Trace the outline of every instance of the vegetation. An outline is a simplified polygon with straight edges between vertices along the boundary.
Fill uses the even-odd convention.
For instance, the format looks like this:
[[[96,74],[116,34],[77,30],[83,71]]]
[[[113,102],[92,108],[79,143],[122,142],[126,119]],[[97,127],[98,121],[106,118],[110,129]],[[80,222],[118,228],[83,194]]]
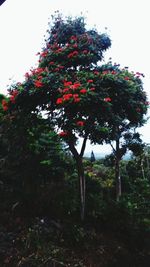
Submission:
[[[148,106],[147,98],[143,88],[142,79],[143,74],[130,72],[127,68],[123,68],[110,62],[102,66],[103,53],[111,46],[111,40],[105,33],[101,34],[95,29],[87,30],[84,18],[64,18],[58,13],[52,19],[45,46],[39,56],[39,63],[38,67],[25,74],[25,82],[12,84],[8,91],[8,96],[0,95],[0,186],[0,216],[1,220],[0,229],[0,261],[3,266],[59,266],[86,267],[140,266],[148,266],[150,222],[150,204],[149,200],[150,186],[150,153],[149,146],[143,143],[136,129],[144,124]],[[111,145],[113,153],[104,159],[99,160],[95,159],[94,154],[88,160],[83,156],[88,138],[93,144],[107,143]],[[124,154],[130,150],[134,153],[130,160],[122,160]],[[83,141],[80,153],[76,148],[78,141],[81,136]]]

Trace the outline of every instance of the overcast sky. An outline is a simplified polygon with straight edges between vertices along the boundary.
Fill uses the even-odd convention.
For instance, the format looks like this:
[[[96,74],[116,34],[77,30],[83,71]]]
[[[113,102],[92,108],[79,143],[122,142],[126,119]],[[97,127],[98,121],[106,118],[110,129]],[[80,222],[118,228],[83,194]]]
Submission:
[[[87,26],[96,27],[99,32],[107,32],[112,41],[112,45],[108,52],[106,53],[104,61],[108,61],[111,56],[113,63],[120,63],[122,67],[128,66],[130,71],[140,72],[144,73],[145,77],[143,80],[144,87],[150,102],[150,73],[149,69],[150,57],[150,45],[149,30],[150,20],[148,0],[105,0],[75,0],[77,1],[61,0],[7,0],[0,8],[0,93],[7,93],[7,86],[13,81],[23,81],[24,75],[30,68],[35,66],[38,60],[36,53],[40,51],[44,43],[44,36],[48,27],[48,23],[55,10],[58,10],[65,15],[77,16],[83,14],[86,18]],[[150,143],[150,119],[147,124],[140,130],[143,136],[143,140],[148,143]],[[99,147],[93,148],[88,145],[87,151],[91,151],[92,148],[95,152],[95,153],[99,151]],[[100,149],[101,150],[109,151],[106,146]]]

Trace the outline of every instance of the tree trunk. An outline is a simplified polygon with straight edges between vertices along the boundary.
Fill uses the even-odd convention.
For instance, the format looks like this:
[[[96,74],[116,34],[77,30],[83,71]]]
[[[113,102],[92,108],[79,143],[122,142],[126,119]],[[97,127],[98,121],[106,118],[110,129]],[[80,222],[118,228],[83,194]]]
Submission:
[[[82,146],[81,153],[79,154],[76,149],[74,145],[71,141],[69,142],[68,142],[70,150],[72,153],[76,162],[77,171],[78,173],[79,185],[80,201],[80,209],[81,221],[84,221],[85,215],[85,190],[86,192],[85,178],[84,169],[82,160],[85,147],[86,141],[86,139],[85,139]]]
[[[116,160],[115,165],[115,170],[116,186],[116,199],[118,202],[120,198],[122,193],[121,179],[120,174],[120,163],[119,148],[119,140],[120,139],[116,140],[116,149],[115,162]]]
[[[82,160],[82,158],[78,157],[80,158],[76,159],[77,167],[79,182],[80,198],[80,210],[81,220],[84,221],[85,215],[85,192],[86,188],[85,179],[84,170]]]
[[[115,170],[116,184],[116,199],[118,202],[120,198],[122,193],[121,183],[120,170],[120,161],[117,157],[116,159]]]

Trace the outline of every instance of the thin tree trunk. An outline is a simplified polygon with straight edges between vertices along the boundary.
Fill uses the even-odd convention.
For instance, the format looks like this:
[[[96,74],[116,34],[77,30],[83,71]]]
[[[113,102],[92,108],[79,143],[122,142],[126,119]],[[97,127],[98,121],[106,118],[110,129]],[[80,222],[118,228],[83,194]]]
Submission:
[[[80,196],[80,201],[81,205],[80,206],[80,210],[81,220],[84,221],[85,213],[85,193],[86,189],[85,180],[84,170],[82,160],[83,159],[79,157],[76,161],[77,165],[78,176],[79,180]]]
[[[116,199],[118,202],[120,198],[122,193],[121,181],[120,172],[120,160],[116,158],[115,174],[116,180]]]
[[[120,198],[122,193],[121,179],[120,174],[120,164],[119,149],[119,140],[120,139],[116,140],[116,152],[115,161],[116,159],[115,165],[115,169],[116,185],[116,199],[118,202]]]
[[[82,148],[81,149],[81,153],[79,154],[76,149],[73,143],[72,142],[68,142],[70,150],[72,153],[76,162],[76,165],[78,174],[79,184],[80,202],[80,211],[81,221],[84,221],[85,215],[85,198],[86,188],[85,177],[83,164],[82,160],[85,148],[87,138],[85,138],[83,142]]]

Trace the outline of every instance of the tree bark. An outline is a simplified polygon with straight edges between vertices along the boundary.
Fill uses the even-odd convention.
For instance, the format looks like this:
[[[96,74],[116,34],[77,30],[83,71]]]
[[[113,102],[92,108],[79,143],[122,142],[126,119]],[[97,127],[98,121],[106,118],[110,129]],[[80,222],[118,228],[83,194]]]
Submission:
[[[116,199],[118,202],[120,198],[122,193],[121,179],[120,174],[120,163],[119,148],[119,140],[120,139],[116,140],[116,148],[115,163],[115,170],[116,186]]]
[[[118,202],[120,198],[122,193],[121,181],[120,172],[120,161],[117,157],[116,159],[115,170],[116,184],[116,199]]]
[[[80,209],[81,221],[84,221],[85,215],[85,193],[86,189],[85,180],[84,170],[82,160],[82,158],[78,157],[80,158],[76,159],[77,168],[79,181],[80,195],[80,204],[81,202]]]
[[[80,211],[81,221],[84,221],[85,215],[85,197],[86,189],[85,176],[84,171],[83,162],[82,160],[85,147],[86,139],[83,143],[82,150],[81,148],[81,153],[79,154],[76,149],[73,143],[72,142],[68,142],[70,150],[71,151],[76,162],[77,171],[78,173],[79,185],[80,201]],[[84,146],[84,150],[83,148]]]

